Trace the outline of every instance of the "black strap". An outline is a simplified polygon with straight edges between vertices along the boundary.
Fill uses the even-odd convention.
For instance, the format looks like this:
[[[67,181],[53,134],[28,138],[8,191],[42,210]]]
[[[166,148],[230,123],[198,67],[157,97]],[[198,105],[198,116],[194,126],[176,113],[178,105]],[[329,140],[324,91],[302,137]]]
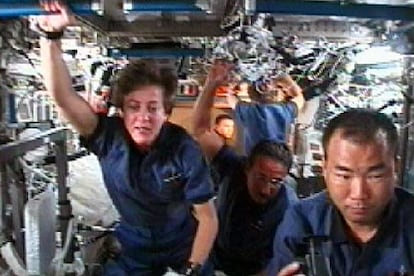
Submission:
[[[187,262],[187,263],[180,273],[183,275],[188,276],[198,276],[200,275],[201,267],[202,267],[201,265],[197,263]]]
[[[58,31],[54,31],[50,32],[43,29],[38,25],[40,24],[36,24],[33,30],[42,37],[43,37],[49,40],[58,40],[62,38],[64,34],[64,31],[62,30]]]

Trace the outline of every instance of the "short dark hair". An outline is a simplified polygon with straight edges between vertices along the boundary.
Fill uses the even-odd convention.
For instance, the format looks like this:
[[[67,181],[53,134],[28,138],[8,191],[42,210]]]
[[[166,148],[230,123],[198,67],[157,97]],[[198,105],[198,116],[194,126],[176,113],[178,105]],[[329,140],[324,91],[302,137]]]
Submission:
[[[163,68],[159,68],[155,62],[150,60],[136,60],[131,62],[119,72],[114,82],[112,91],[111,102],[117,107],[122,108],[124,99],[124,97],[137,88],[149,85],[153,85],[161,87],[163,91],[163,105],[167,114],[170,114],[174,105],[175,96],[177,91],[178,79],[171,69]]]
[[[225,113],[221,114],[220,114],[215,117],[215,123],[216,125],[220,123],[221,121],[226,119],[233,120],[233,117],[231,115],[227,114],[223,114]]]
[[[343,138],[359,144],[370,143],[368,142],[378,141],[383,138],[388,148],[397,158],[399,143],[399,139],[397,130],[391,119],[384,114],[372,109],[358,108],[352,108],[338,115],[328,122],[327,126],[324,131],[322,138],[322,142],[324,150],[325,158],[327,158],[327,149],[330,141],[335,132],[340,130]]]
[[[262,140],[255,145],[252,149],[247,159],[247,168],[251,168],[256,160],[260,157],[267,157],[277,162],[279,162],[287,168],[287,170],[290,170],[293,160],[292,154],[288,146],[284,143],[277,142],[270,140]]]

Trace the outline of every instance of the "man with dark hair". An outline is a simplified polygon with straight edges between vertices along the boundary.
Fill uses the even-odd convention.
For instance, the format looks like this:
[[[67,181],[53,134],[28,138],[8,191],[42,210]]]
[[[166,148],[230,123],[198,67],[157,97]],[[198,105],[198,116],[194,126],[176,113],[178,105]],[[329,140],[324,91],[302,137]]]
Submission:
[[[231,66],[216,62],[210,70],[205,86],[205,90],[200,94],[194,108],[193,117],[193,134],[199,142],[205,154],[211,162],[212,169],[217,173],[220,185],[216,203],[218,211],[219,223],[219,231],[213,251],[212,258],[216,270],[220,270],[230,276],[251,275],[263,272],[272,255],[272,246],[273,234],[282,217],[287,206],[297,199],[295,192],[283,183],[292,163],[292,156],[287,146],[283,143],[265,140],[258,143],[247,157],[237,155],[230,147],[226,145],[217,133],[211,130],[210,125],[211,112],[215,89],[225,81]]]
[[[214,124],[214,130],[217,134],[221,136],[226,143],[233,138],[234,130],[234,121],[232,117],[228,114],[223,113],[216,116]]]
[[[398,273],[414,272],[414,216],[414,195],[396,186],[397,170],[398,136],[397,131],[391,120],[379,112],[366,109],[351,109],[337,116],[328,123],[323,135],[324,156],[323,173],[327,190],[302,201],[288,209],[274,239],[274,256],[268,271],[268,276],[289,276],[304,272],[297,263],[292,263],[295,259],[306,255],[315,257],[307,260],[323,259],[315,268],[330,271],[331,275],[406,275]],[[312,251],[317,254],[309,255],[309,239],[313,239]],[[313,264],[307,261],[308,266]],[[319,241],[315,240],[319,236]]]

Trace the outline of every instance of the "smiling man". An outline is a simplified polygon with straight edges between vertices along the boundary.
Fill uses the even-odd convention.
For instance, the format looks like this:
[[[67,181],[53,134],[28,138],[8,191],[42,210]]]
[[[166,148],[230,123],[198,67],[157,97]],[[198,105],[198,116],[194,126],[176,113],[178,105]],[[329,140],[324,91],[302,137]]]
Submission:
[[[311,236],[323,236],[327,239],[314,249],[326,260],[332,275],[391,275],[402,272],[414,272],[413,246],[414,242],[414,218],[412,214],[414,210],[414,196],[396,185],[397,170],[398,136],[397,131],[391,120],[384,115],[375,111],[363,109],[352,109],[339,115],[329,122],[323,136],[324,158],[323,174],[326,184],[326,190],[293,206],[287,211],[274,240],[274,257],[269,268],[268,275],[275,276],[297,275],[300,271],[299,265],[295,264],[285,267],[295,259],[309,253],[305,240]]]

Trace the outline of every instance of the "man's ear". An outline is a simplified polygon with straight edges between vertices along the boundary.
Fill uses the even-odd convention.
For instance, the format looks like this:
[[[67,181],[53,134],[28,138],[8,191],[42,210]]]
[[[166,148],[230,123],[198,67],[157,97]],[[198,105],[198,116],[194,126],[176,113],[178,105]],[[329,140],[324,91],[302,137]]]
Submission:
[[[326,173],[327,175],[326,169],[327,159],[326,161],[326,156],[324,153],[322,159],[322,165],[321,163],[322,169],[322,175],[324,178],[325,180],[327,176]]]
[[[119,109],[118,111],[119,117],[123,118],[124,117],[124,113],[123,113],[122,109]]]

